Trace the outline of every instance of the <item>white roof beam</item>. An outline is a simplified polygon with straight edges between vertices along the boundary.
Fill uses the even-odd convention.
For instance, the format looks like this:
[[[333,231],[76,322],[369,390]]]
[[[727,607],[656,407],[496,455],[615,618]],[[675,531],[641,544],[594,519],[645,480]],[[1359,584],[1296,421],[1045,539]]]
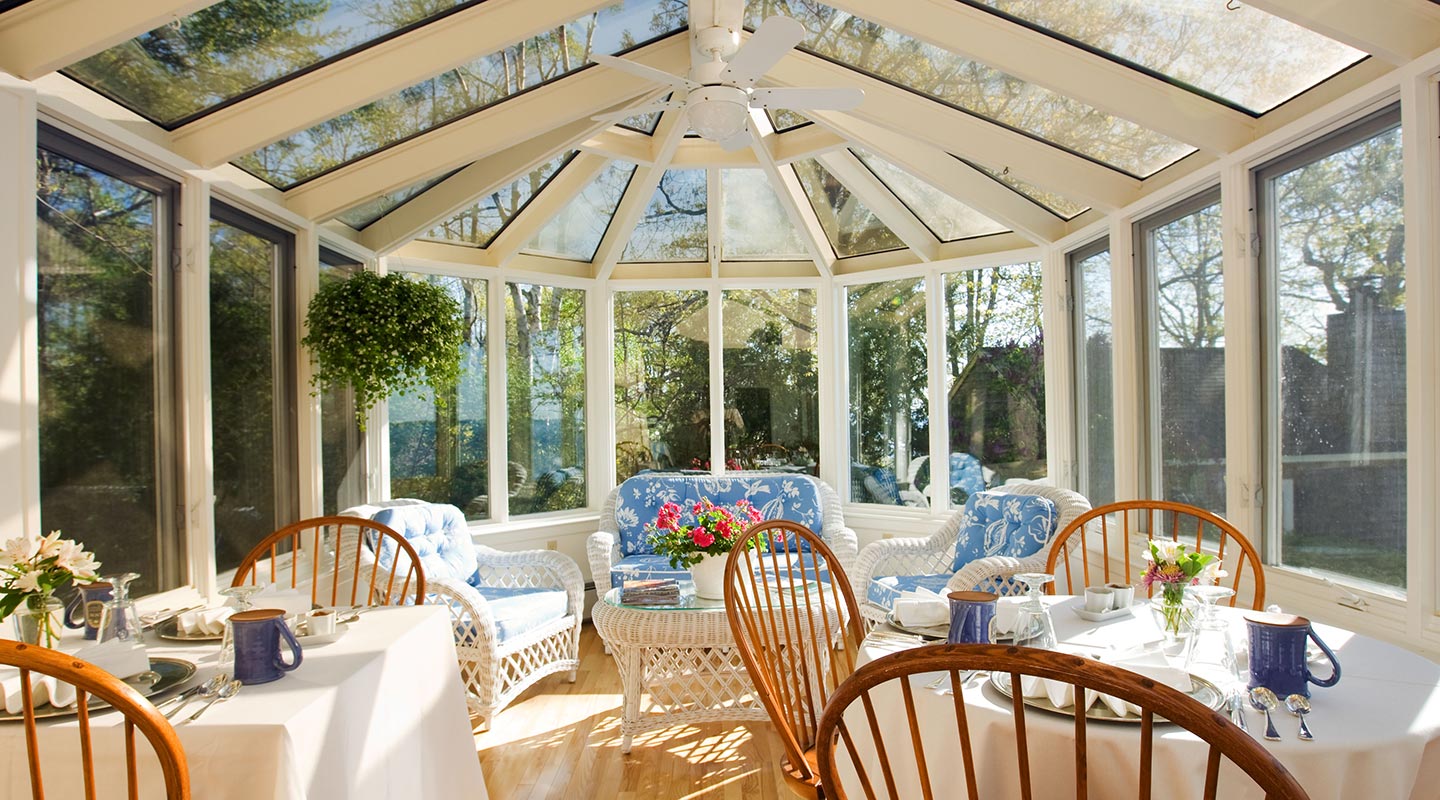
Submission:
[[[425,191],[370,225],[362,232],[362,242],[373,251],[384,254],[414,237],[468,205],[476,199],[518,180],[542,164],[571,149],[602,124],[582,119],[479,160]]]
[[[767,134],[764,138],[776,163],[783,164],[845,147],[846,140],[820,125],[808,125],[782,133]],[[584,151],[645,166],[653,165],[653,137],[617,126],[593,135],[578,147]],[[750,150],[727,152],[716,143],[694,138],[685,138],[680,142],[672,159],[672,167],[757,167],[758,161]]]
[[[1019,177],[1111,212],[1139,198],[1140,180],[994,122],[960,111],[933,99],[891,85],[860,72],[795,50],[770,71],[769,76],[779,83],[792,86],[859,87],[865,91],[865,101],[851,114],[943,150],[961,145],[967,157],[991,166],[1007,166]],[[822,121],[830,119],[829,112],[809,112],[809,116]]]
[[[925,262],[937,260],[941,243],[916,215],[907,207],[849,150],[838,150],[818,156],[818,161],[857,198],[862,202],[913,251]]]
[[[365,200],[513,146],[584,117],[607,112],[655,89],[653,84],[616,70],[587,69],[438,127],[307,182],[285,193],[287,206],[310,219],[322,219]],[[678,38],[647,47],[635,59],[658,69],[673,70],[687,62],[687,46]]]
[[[846,140],[823,126],[814,123],[782,132],[765,135],[770,150],[777,164],[787,164],[800,159],[818,156],[819,154],[847,146]]]
[[[563,209],[565,205],[583,191],[606,165],[610,159],[590,153],[581,153],[548,182],[542,189],[524,208],[516,218],[512,219],[486,248],[496,263],[503,266],[516,256],[519,251],[533,240],[543,226]]]
[[[845,136],[938,188],[1035,242],[1054,242],[1067,234],[1067,225],[1063,220],[987,175],[968,165],[941,149],[926,145],[882,127],[844,114],[825,112],[823,121]]]
[[[766,115],[760,110],[751,110],[751,126],[761,135],[752,137],[751,148],[765,173],[779,201],[822,277],[835,275],[837,256],[793,168],[776,164],[765,140],[776,135]]]
[[[1283,18],[1396,65],[1402,65],[1440,46],[1440,7],[1423,0],[1257,0],[1245,0],[1247,5]]]
[[[489,0],[450,15],[435,24],[424,25],[324,66],[203,117],[174,131],[173,149],[205,167],[221,163],[427,79],[611,4],[594,0],[547,0],[542,4],[527,0]],[[127,10],[135,0],[107,1]]]
[[[1254,139],[1256,122],[1246,114],[1165,81],[972,6],[950,0],[836,0],[830,4],[911,37],[976,60],[1028,82],[1033,83],[1213,153],[1229,153]],[[1295,0],[1309,4],[1315,0]]]
[[[609,158],[623,160],[647,167],[653,163],[651,136],[617,126],[612,126],[595,134],[579,145],[580,150]]]
[[[219,0],[33,0],[0,16],[0,69],[19,77],[31,80],[62,68],[213,4]]]
[[[687,129],[684,113],[672,110],[662,114],[653,137],[653,164],[647,167],[638,167],[620,201],[593,259],[596,277],[602,280],[608,279],[651,200],[659,183]]]

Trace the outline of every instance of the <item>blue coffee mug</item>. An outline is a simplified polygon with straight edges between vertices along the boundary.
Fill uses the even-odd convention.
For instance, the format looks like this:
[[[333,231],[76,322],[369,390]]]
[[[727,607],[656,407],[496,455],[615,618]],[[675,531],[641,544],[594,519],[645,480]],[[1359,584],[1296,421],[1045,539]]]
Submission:
[[[233,674],[242,684],[249,685],[271,682],[299,666],[302,660],[302,648],[285,622],[285,612],[280,609],[254,609],[233,614],[228,620],[234,652]],[[288,664],[282,658],[281,643],[283,639],[293,655]]]
[[[976,591],[957,591],[948,594],[951,618],[947,639],[948,644],[990,644],[994,638],[995,618],[998,596],[993,593]]]
[[[113,586],[108,581],[84,584],[77,584],[77,592],[66,605],[64,620],[66,627],[73,629],[84,628],[84,639],[93,640],[97,638],[105,602],[113,600]]]
[[[1341,677],[1341,668],[1334,653],[1315,633],[1308,619],[1292,615],[1268,613],[1253,613],[1245,616],[1248,631],[1249,653],[1249,689],[1264,686],[1282,698],[1296,693],[1309,698],[1309,683],[1324,688],[1334,686]],[[1331,662],[1333,675],[1325,679],[1316,678],[1308,669],[1306,651],[1307,639],[1315,642]]]

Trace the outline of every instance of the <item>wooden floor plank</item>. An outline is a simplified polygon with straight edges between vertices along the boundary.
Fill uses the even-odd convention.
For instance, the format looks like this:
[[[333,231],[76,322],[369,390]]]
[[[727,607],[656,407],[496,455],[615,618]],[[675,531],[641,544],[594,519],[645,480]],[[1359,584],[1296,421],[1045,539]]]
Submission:
[[[779,769],[784,752],[768,723],[712,723],[678,726],[636,737],[631,754],[620,753],[621,685],[613,659],[606,653],[593,627],[586,625],[581,636],[581,665],[574,685],[558,674],[541,681],[499,715],[489,731],[474,736],[491,800],[548,800],[552,798],[615,798],[622,800],[726,800],[733,798],[778,800],[792,796]]]

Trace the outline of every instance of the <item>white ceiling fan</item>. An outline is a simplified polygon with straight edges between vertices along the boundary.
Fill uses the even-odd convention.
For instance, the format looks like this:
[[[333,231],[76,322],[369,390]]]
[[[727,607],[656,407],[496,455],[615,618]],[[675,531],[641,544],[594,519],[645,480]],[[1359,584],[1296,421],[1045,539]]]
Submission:
[[[806,30],[799,22],[784,16],[767,18],[743,46],[739,46],[738,28],[717,25],[694,30],[694,63],[686,76],[675,75],[622,58],[593,54],[593,61],[676,89],[668,99],[594,117],[598,121],[618,121],[629,117],[659,111],[684,109],[691,129],[707,140],[720,143],[726,150],[739,150],[751,142],[750,108],[783,108],[795,110],[850,110],[862,103],[864,95],[860,88],[820,88],[756,87],[758,80],[805,38]]]

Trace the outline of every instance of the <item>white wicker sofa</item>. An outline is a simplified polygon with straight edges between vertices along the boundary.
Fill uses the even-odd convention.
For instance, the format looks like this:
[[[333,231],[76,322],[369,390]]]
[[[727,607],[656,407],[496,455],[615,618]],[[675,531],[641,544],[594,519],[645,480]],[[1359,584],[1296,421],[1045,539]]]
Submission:
[[[467,689],[467,708],[485,726],[524,690],[546,675],[564,671],[574,683],[579,662],[579,637],[583,614],[584,591],[582,573],[574,560],[560,553],[546,550],[507,552],[474,544],[464,514],[454,506],[406,500],[349,509],[343,515],[372,518],[404,536],[418,552],[425,577],[427,603],[444,603],[451,613],[461,674]]]
[[[747,472],[730,472],[720,476],[671,473],[646,473],[628,478],[609,494],[602,508],[598,531],[589,537],[588,554],[597,594],[601,598],[620,579],[635,578],[687,577],[686,571],[672,569],[664,556],[655,555],[643,527],[652,522],[661,504],[672,501],[682,506],[688,516],[690,505],[704,497],[719,505],[730,506],[740,499],[748,500],[768,519],[786,519],[806,525],[822,536],[847,576],[852,574],[857,552],[856,534],[845,526],[838,496],[830,486],[808,475],[779,472]]]
[[[865,618],[872,622],[884,621],[890,610],[888,602],[901,592],[923,587],[942,594],[950,591],[979,589],[1006,595],[1017,590],[1008,577],[1020,572],[1044,572],[1050,542],[1055,534],[1090,508],[1090,503],[1079,493],[1044,484],[1022,482],[970,495],[966,507],[950,515],[940,529],[929,537],[897,538],[878,541],[866,546],[858,555],[854,570],[850,572],[852,588]],[[1042,541],[1032,541],[1033,552],[1023,557],[996,555],[977,558],[957,566],[957,541],[962,530],[970,525],[973,506],[1000,498],[1001,503],[1007,495],[1036,496],[1045,498],[1054,504],[1054,515],[1044,521],[1048,529]],[[1025,535],[1034,536],[1039,533],[1026,531]],[[1001,546],[997,541],[987,545]]]

